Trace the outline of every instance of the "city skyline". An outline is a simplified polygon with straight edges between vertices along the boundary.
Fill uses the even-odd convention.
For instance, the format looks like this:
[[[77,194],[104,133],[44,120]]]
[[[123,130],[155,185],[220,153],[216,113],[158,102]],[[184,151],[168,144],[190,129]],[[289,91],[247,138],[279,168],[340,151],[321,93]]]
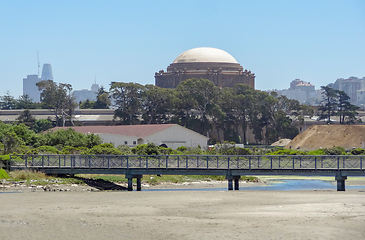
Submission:
[[[142,84],[154,84],[154,73],[163,70],[183,52],[196,47],[212,47],[221,49],[232,55],[244,68],[256,74],[256,89],[262,90],[277,89],[287,89],[292,80],[299,79],[314,84],[316,89],[333,82],[338,78],[365,77],[364,59],[365,49],[365,2],[359,0],[345,1],[308,1],[300,3],[289,1],[246,1],[232,2],[210,1],[187,1],[180,3],[174,3],[167,1],[143,1],[139,2],[109,1],[107,5],[100,2],[73,1],[53,2],[41,1],[31,2],[21,1],[0,1],[0,48],[1,52],[0,61],[0,81],[3,85],[0,95],[4,95],[8,90],[15,98],[22,94],[21,81],[29,75],[37,74],[38,68],[37,49],[39,53],[39,63],[51,63],[54,81],[68,83],[76,90],[88,88],[94,81],[108,89],[111,81],[136,82]]]

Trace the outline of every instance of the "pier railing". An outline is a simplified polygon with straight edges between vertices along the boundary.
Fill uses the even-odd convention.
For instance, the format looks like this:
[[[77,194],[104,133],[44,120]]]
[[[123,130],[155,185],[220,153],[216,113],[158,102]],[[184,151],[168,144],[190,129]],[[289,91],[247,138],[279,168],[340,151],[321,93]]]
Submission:
[[[202,169],[206,169],[210,170],[217,169],[229,170],[231,169],[260,170],[355,170],[363,170],[365,156],[332,156],[284,155],[276,156],[260,155],[238,156],[234,155],[230,156],[218,155],[160,155],[156,156],[126,155],[12,155],[10,159],[11,161],[11,168],[59,168],[106,169]]]

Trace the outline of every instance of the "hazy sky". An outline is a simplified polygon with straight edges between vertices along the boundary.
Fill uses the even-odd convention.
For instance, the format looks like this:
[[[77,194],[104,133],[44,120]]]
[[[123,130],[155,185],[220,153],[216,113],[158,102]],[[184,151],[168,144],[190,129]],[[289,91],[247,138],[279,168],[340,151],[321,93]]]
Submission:
[[[192,48],[201,47],[212,47],[222,49],[229,53],[245,68],[256,74],[256,88],[262,90],[288,88],[291,81],[297,78],[313,83],[317,89],[339,78],[347,78],[351,76],[365,77],[365,0],[330,0],[326,1],[318,0],[294,1],[290,0],[226,1],[201,1],[197,0],[171,1],[89,1],[40,1],[0,0],[0,95],[4,95],[8,90],[15,98],[22,94],[22,79],[31,74],[37,74],[37,49],[40,63],[51,63],[55,82],[72,83],[73,89],[89,89],[95,81],[108,89],[111,81],[136,82],[142,84],[154,84],[154,73],[167,67],[181,53]]]

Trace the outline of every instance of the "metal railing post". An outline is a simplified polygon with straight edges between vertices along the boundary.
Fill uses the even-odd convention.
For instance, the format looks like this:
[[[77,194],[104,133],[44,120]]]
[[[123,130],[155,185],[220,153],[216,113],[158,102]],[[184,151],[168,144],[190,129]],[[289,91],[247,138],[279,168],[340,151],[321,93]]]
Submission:
[[[110,167],[110,157],[108,155],[108,170]]]
[[[44,156],[42,154],[42,169],[44,166]]]
[[[166,156],[166,169],[168,169],[168,156]]]
[[[272,170],[273,169],[272,164],[272,157],[270,157],[270,169]]]
[[[363,161],[362,157],[360,157],[360,168],[362,171],[362,161]]]
[[[148,155],[146,158],[146,169],[148,169]]]
[[[89,156],[89,169],[91,169],[91,156]]]
[[[209,169],[209,157],[207,155],[207,169]]]
[[[197,168],[199,168],[199,156],[197,156]]]
[[[59,154],[59,168],[61,168],[61,156]]]
[[[27,169],[28,156],[25,156],[25,166]]]
[[[315,170],[317,170],[317,157],[315,157]]]
[[[292,169],[295,170],[295,159],[296,158],[292,157]]]
[[[129,157],[127,155],[127,169],[129,169]]]
[[[300,168],[299,166],[300,170],[302,167],[302,157],[299,158]]]
[[[251,170],[251,155],[249,158],[249,170]]]
[[[186,169],[188,169],[188,156],[186,156]]]
[[[230,169],[230,157],[228,157],[228,169]]]
[[[340,169],[340,165],[339,160],[340,162],[339,157],[337,157],[337,169],[339,170]]]

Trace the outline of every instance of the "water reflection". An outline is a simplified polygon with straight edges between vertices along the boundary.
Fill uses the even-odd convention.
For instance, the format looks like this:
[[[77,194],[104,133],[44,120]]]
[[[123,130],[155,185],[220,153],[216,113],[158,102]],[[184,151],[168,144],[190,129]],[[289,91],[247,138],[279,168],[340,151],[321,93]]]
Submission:
[[[337,186],[330,182],[319,180],[273,180],[269,185],[250,187],[246,187],[243,185],[240,186],[240,191],[250,190],[261,191],[285,191],[306,190],[323,190],[327,189],[331,190],[336,190]],[[228,191],[227,188],[190,188],[188,189],[142,189],[142,191]],[[346,189],[365,189],[365,186],[346,186]]]

